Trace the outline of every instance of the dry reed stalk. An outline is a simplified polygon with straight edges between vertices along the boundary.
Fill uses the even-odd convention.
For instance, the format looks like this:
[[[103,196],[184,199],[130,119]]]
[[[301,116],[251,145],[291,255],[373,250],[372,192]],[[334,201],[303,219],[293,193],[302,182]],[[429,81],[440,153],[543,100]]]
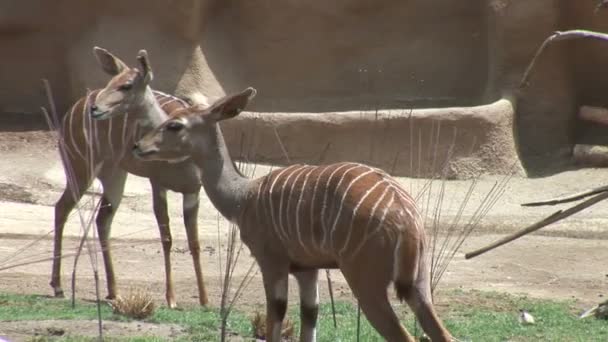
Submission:
[[[77,263],[82,250],[86,244],[87,250],[93,271],[97,306],[98,320],[98,339],[103,340],[103,334],[101,312],[101,303],[99,291],[99,278],[97,252],[95,243],[91,244],[88,238],[89,232],[94,220],[94,215],[99,209],[101,201],[93,196],[89,207],[93,209],[87,218],[82,205],[76,205],[75,209],[80,220],[80,226],[83,233],[77,252],[75,253],[74,264],[72,272],[72,307],[75,307],[75,288]],[[46,108],[41,108],[50,129],[57,132],[58,144],[65,147],[65,141],[62,130],[59,116],[57,112],[51,87],[47,79],[42,79],[44,87],[49,102],[50,110],[50,115]],[[76,185],[76,181],[72,167],[68,162],[66,149],[61,147],[60,151],[68,184]],[[92,170],[93,161],[92,144],[88,145],[89,168]],[[73,190],[72,195],[74,199],[78,199],[78,194]],[[90,126],[87,128],[91,131],[94,127]],[[93,125],[91,120],[89,120],[89,125]],[[70,188],[76,189],[75,185]],[[96,231],[93,231],[94,236]]]

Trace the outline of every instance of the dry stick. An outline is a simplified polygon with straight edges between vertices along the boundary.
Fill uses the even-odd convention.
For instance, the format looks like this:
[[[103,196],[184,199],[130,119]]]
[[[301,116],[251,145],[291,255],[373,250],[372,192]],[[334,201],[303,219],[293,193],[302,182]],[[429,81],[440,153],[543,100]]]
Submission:
[[[548,225],[554,223],[572,215],[589,207],[607,198],[608,198],[608,192],[603,192],[587,200],[565,210],[560,210],[541,220],[521,230],[480,249],[465,254],[465,258],[468,259],[472,258],[487,252],[527,234],[528,234]]]
[[[588,190],[578,193],[574,194],[543,201],[523,203],[522,206],[534,206],[553,205],[570,202],[578,200],[603,192],[608,191],[608,186],[602,186]]]
[[[46,78],[42,80],[49,103],[51,109],[52,117],[48,113],[45,108],[41,108],[51,129],[55,129],[58,134],[58,142],[65,148],[65,141],[57,112],[51,87],[49,82]],[[92,251],[87,239],[87,245],[94,273],[94,279],[96,290],[96,296],[98,316],[98,339],[103,341],[103,335],[101,311],[101,303],[99,293],[99,284],[98,269],[92,261]],[[69,159],[67,155],[67,149],[63,148],[61,150],[64,155],[61,156],[65,166],[67,182],[75,183],[74,173],[71,167],[67,162]],[[83,239],[86,239],[90,226],[83,226],[84,219],[79,206],[76,206],[81,223],[81,228],[84,230]],[[82,245],[78,250],[75,259],[72,282],[74,285],[75,277],[76,261],[82,250]],[[72,288],[72,306],[75,306],[74,288]],[[72,186],[72,196],[76,197],[76,187]]]
[[[278,131],[275,126],[274,128],[274,132],[278,142],[283,154],[289,164],[291,161],[287,152],[278,133]]]
[[[568,31],[557,31],[552,35],[547,38],[538,49],[535,54],[532,60],[525,71],[524,75],[521,80],[519,86],[520,89],[527,87],[529,78],[538,58],[549,44],[560,41],[576,39],[581,38],[591,38],[603,40],[608,42],[608,34],[602,33],[586,30],[570,30]]]
[[[22,261],[9,265],[0,266],[0,271],[2,271],[29,265],[51,261],[56,259],[54,256],[50,257],[37,258],[32,260]],[[121,244],[113,245],[113,250],[117,250],[121,248],[126,248],[134,246],[141,246],[156,243],[156,240],[151,241],[129,242],[123,243],[121,247]],[[76,256],[79,252],[74,252],[72,253],[64,253],[61,258],[64,259],[69,257]],[[41,256],[47,254],[47,252],[41,252],[30,256],[30,258],[34,256]],[[102,247],[97,253],[105,251]],[[115,237],[118,238],[128,235],[126,234]]]
[[[326,269],[326,276],[328,284],[328,289],[330,298],[330,302],[332,310],[332,314],[334,326],[337,330],[337,323],[335,305],[333,293],[333,288],[331,276],[330,271],[329,269]]]
[[[360,329],[361,313],[361,309],[359,301],[357,301],[357,316],[356,335],[356,341],[359,342],[360,340]]]

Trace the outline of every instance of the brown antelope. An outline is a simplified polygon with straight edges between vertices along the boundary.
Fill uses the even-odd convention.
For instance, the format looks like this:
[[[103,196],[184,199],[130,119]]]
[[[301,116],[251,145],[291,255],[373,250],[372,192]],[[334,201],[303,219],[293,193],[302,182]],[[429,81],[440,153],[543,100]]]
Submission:
[[[183,212],[189,247],[193,260],[201,305],[205,305],[208,301],[201,270],[197,220],[201,182],[201,171],[195,164],[187,160],[175,163],[159,162],[146,163],[135,159],[130,151],[137,136],[161,123],[175,110],[185,108],[188,104],[181,99],[150,89],[149,84],[154,77],[144,49],[137,56],[142,69],[131,68],[106,50],[95,47],[94,51],[98,61],[104,71],[113,76],[105,88],[92,91],[76,102],[64,117],[60,129],[65,142],[60,145],[64,168],[75,182],[68,182],[63,194],[55,206],[54,258],[51,285],[56,296],[64,296],[61,284],[61,255],[63,228],[70,212],[95,178],[99,179],[103,187],[101,206],[96,218],[96,223],[106,271],[108,298],[115,298],[117,293],[109,240],[111,224],[122,199],[127,173],[149,178],[152,189],[154,211],[160,232],[164,256],[166,279],[166,299],[169,307],[176,307],[171,268],[170,254],[172,243],[166,197],[167,189],[183,193]]]
[[[435,314],[431,299],[429,270],[425,256],[425,236],[421,218],[411,197],[385,172],[365,165],[354,163],[340,163],[321,166],[295,165],[276,170],[263,177],[251,180],[239,173],[230,157],[218,122],[238,115],[256,94],[254,88],[248,88],[240,93],[225,97],[209,107],[194,106],[178,111],[167,121],[144,136],[134,147],[134,154],[144,160],[180,160],[188,155],[202,170],[203,186],[211,201],[221,214],[239,226],[241,237],[260,266],[267,300],[267,336],[269,341],[279,342],[282,321],[286,312],[288,277],[289,272],[294,275],[299,285],[301,302],[301,341],[314,341],[318,307],[317,277],[319,268],[340,268],[368,319],[378,332],[388,341],[414,341],[401,325],[388,300],[387,287],[394,282],[398,297],[408,303],[415,313],[426,333],[435,341],[449,341],[451,337]]]

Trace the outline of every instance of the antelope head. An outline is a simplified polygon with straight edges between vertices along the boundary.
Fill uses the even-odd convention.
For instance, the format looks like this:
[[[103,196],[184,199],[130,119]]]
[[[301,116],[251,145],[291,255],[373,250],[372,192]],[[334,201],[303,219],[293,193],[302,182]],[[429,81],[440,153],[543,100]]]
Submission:
[[[201,150],[205,154],[214,147],[210,142],[217,134],[217,128],[216,124],[220,121],[236,117],[256,95],[256,89],[249,87],[239,93],[225,96],[210,106],[195,105],[176,112],[166,121],[140,139],[133,148],[134,155],[143,160],[153,160],[176,161],[181,160],[194,154]]]
[[[109,82],[99,93],[95,100],[90,106],[91,117],[98,120],[105,120],[125,113],[135,106],[142,104],[146,95],[146,90],[153,77],[153,73],[148,58],[146,50],[140,50],[136,58],[142,69],[132,68],[128,67],[125,63],[105,49],[94,46],[94,52],[97,60],[104,71],[113,77]]]

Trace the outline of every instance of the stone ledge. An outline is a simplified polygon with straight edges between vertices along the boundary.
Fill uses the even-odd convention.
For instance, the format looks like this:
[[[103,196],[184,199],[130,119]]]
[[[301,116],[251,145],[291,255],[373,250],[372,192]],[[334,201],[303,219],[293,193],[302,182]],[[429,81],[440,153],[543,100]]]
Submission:
[[[380,167],[398,176],[428,177],[437,173],[445,164],[448,178],[468,178],[479,172],[494,174],[506,174],[514,164],[522,173],[515,147],[512,124],[514,107],[508,99],[501,99],[490,104],[470,107],[462,107],[345,112],[309,113],[275,113],[247,112],[236,118],[222,124],[230,149],[235,157],[259,163],[281,164],[350,161],[362,162]]]

